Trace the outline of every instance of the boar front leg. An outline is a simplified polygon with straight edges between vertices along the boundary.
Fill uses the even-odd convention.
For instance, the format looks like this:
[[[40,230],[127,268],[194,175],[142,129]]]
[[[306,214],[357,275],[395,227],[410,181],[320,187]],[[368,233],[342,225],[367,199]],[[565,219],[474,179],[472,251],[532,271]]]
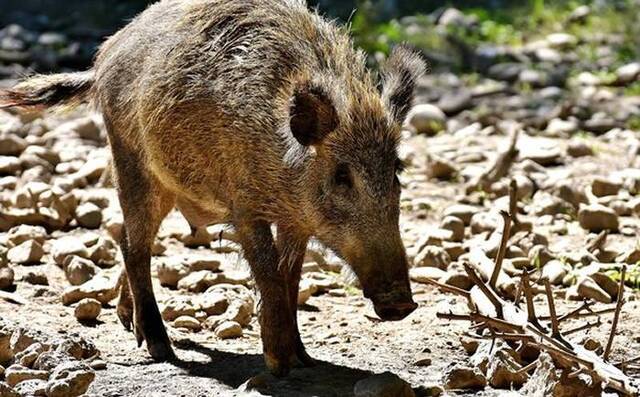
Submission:
[[[312,357],[308,355],[302,342],[297,319],[299,284],[301,276],[301,272],[309,236],[299,235],[289,228],[279,225],[277,232],[277,244],[280,255],[280,260],[279,267],[284,271],[288,292],[289,306],[294,324],[295,351],[298,359],[304,366],[314,366],[315,362]]]
[[[295,325],[289,306],[289,302],[286,271],[279,266],[280,257],[268,222],[247,220],[248,216],[234,222],[244,253],[245,258],[249,262],[260,296],[260,300],[258,317],[261,329],[261,336],[266,365],[275,376],[283,376],[287,375],[296,358]]]

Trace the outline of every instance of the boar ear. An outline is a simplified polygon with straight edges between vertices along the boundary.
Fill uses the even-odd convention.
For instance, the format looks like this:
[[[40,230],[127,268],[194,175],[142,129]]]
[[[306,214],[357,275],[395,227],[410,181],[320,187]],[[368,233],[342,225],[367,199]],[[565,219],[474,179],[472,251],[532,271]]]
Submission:
[[[425,63],[418,53],[405,46],[399,46],[394,48],[391,54],[382,67],[382,97],[385,104],[391,113],[395,121],[399,123],[403,123],[412,104],[415,88],[420,77],[426,73],[427,67]]]
[[[293,135],[298,142],[304,146],[315,145],[319,144],[328,134],[337,128],[339,122],[334,100],[332,99],[332,95],[319,84],[310,82],[299,85],[294,91],[290,111],[290,127]]]

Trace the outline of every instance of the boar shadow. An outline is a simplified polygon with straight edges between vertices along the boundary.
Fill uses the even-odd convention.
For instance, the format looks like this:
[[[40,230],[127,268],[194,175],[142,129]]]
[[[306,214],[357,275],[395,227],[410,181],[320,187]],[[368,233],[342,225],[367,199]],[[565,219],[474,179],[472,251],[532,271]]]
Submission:
[[[264,395],[279,396],[345,396],[352,395],[355,383],[374,374],[373,372],[356,369],[316,359],[317,366],[309,368],[293,368],[288,377],[278,378],[270,374],[261,355],[226,352],[212,349],[196,342],[190,341],[176,343],[176,347],[186,350],[190,350],[210,357],[210,362],[189,361],[178,359],[171,362],[176,366],[183,369],[191,376],[215,379],[226,385],[236,389],[255,376],[260,375],[259,385],[251,389],[259,392]]]

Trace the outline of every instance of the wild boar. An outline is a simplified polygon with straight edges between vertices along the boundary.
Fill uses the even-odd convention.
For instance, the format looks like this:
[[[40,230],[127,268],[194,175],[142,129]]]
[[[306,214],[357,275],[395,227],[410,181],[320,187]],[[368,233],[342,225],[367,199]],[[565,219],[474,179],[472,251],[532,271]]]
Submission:
[[[397,175],[402,165],[397,153],[402,123],[412,102],[414,86],[426,67],[418,55],[404,47],[396,47],[382,68],[379,76],[367,70],[364,53],[355,50],[347,31],[310,10],[302,0],[164,0],[152,5],[100,47],[93,68],[85,72],[35,76],[2,93],[2,106],[45,107],[89,101],[103,114],[112,153],[116,184],[124,218],[123,238],[121,243],[126,270],[116,313],[127,328],[132,325],[139,344],[146,340],[149,353],[157,360],[171,359],[174,354],[155,300],[150,273],[151,247],[160,224],[169,211],[176,206],[194,227],[223,221],[234,225],[260,295],[259,320],[266,364],[275,375],[286,375],[296,359],[309,366],[314,362],[304,350],[297,324],[297,297],[303,259],[308,240],[314,236],[342,257],[354,270],[367,296],[382,320],[401,320],[416,308],[410,289],[407,261],[399,230],[399,200],[401,187]]]

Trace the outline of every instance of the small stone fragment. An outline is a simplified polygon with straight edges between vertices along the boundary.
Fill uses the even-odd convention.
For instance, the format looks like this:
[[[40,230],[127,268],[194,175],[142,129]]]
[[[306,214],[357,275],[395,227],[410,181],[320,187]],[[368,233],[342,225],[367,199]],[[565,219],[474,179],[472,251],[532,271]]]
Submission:
[[[99,228],[102,221],[102,213],[100,208],[92,203],[88,202],[77,206],[75,213],[75,218],[77,221],[79,226],[89,229],[95,229]]]
[[[27,241],[32,240],[37,241],[40,245],[44,244],[47,234],[46,229],[41,226],[19,225],[10,229],[7,234],[7,241],[10,247],[14,247],[19,245]]]
[[[554,259],[545,264],[542,270],[542,277],[548,279],[552,285],[561,285],[565,276],[566,276],[568,272],[567,265],[558,260]]]
[[[80,321],[84,321],[88,322],[91,321],[95,321],[99,315],[101,311],[101,304],[98,300],[91,298],[87,298],[80,300],[74,311],[75,317]]]
[[[91,261],[87,259],[73,255],[67,257],[63,266],[67,279],[71,285],[80,285],[90,280],[99,272],[99,268]]]
[[[12,387],[23,381],[33,379],[38,379],[47,380],[49,376],[49,372],[47,371],[29,369],[18,364],[14,364],[5,369],[5,379],[7,383]]]
[[[190,274],[180,280],[177,285],[179,289],[197,293],[204,292],[208,288],[214,285],[226,282],[225,274],[221,273],[217,273],[207,270],[201,270]]]
[[[440,269],[446,269],[451,261],[451,259],[447,252],[441,247],[433,246],[424,246],[418,254],[414,260],[415,267],[436,267]]]
[[[567,154],[571,156],[576,158],[580,157],[591,156],[594,154],[593,149],[582,140],[571,140],[567,148]]]
[[[444,129],[446,122],[446,115],[436,106],[429,104],[421,104],[413,107],[407,116],[408,124],[419,134],[423,134],[431,136],[436,134]]]
[[[582,277],[577,284],[577,292],[581,297],[586,298],[592,299],[599,302],[606,303],[611,303],[612,299],[610,295],[599,286],[592,278],[588,277]]]
[[[41,259],[44,254],[44,250],[40,243],[34,240],[27,240],[16,246],[12,248],[8,251],[7,257],[12,263],[24,265],[33,264],[39,263]]]
[[[458,365],[456,365],[445,374],[444,382],[445,389],[451,390],[454,389],[482,389],[487,385],[487,381],[484,375],[476,368],[470,368]]]
[[[12,269],[8,267],[0,267],[0,290],[6,290],[13,286],[14,282],[14,277],[15,277],[13,269]]]
[[[426,279],[435,281],[439,280],[445,276],[446,272],[440,268],[434,267],[417,267],[409,269],[409,275],[411,280],[422,283],[427,283]]]
[[[46,381],[41,379],[32,379],[30,380],[26,380],[21,382],[14,387],[15,392],[22,396],[46,396]],[[0,394],[1,397],[4,397],[4,394]]]
[[[243,335],[242,328],[240,324],[234,321],[225,321],[216,327],[215,332],[216,336],[221,339],[228,339],[240,337]]]
[[[75,255],[84,258],[88,258],[89,254],[86,247],[78,238],[70,236],[64,236],[52,242],[51,254],[56,264],[62,266],[68,256]]]
[[[6,383],[0,381],[0,397],[21,397],[21,395],[16,392],[13,388]]]
[[[446,216],[442,221],[441,225],[441,229],[450,230],[452,233],[451,241],[461,242],[464,238],[465,230],[465,225],[463,221],[459,218],[454,216]]]
[[[361,380],[356,383],[354,387],[354,397],[385,397],[389,396],[400,397],[415,397],[415,394],[410,385],[396,375],[389,372],[386,372],[381,374],[377,374]]]
[[[600,177],[598,177],[593,180],[592,185],[592,193],[598,197],[611,196],[617,195],[620,190],[622,186],[622,182]]]
[[[35,285],[49,285],[47,274],[41,271],[29,271],[23,275],[21,280],[30,284]]]
[[[102,304],[107,304],[117,296],[117,291],[115,287],[115,283],[108,279],[107,278],[98,276],[81,285],[68,288],[64,292],[62,298],[64,305],[70,305],[79,301],[85,298],[92,298],[97,300]]]
[[[189,316],[184,315],[177,318],[173,321],[172,325],[177,328],[183,328],[194,331],[199,331],[201,328],[201,324],[196,318]]]
[[[463,221],[466,226],[470,224],[472,216],[480,210],[476,207],[464,204],[457,204],[452,206],[451,206],[446,209],[443,214],[445,217],[450,216],[456,217]]]
[[[604,230],[617,230],[619,226],[618,215],[611,209],[599,204],[591,204],[589,205],[582,205],[578,213],[578,219],[581,227],[590,231],[597,232]]]
[[[458,171],[456,166],[450,161],[441,157],[436,156],[432,155],[428,164],[429,170],[428,172],[430,177],[442,180],[447,180],[452,178]]]
[[[72,361],[61,365],[54,370],[48,383],[46,388],[47,392],[47,397],[77,397],[86,393],[91,383],[95,378],[94,372],[85,363]]]

